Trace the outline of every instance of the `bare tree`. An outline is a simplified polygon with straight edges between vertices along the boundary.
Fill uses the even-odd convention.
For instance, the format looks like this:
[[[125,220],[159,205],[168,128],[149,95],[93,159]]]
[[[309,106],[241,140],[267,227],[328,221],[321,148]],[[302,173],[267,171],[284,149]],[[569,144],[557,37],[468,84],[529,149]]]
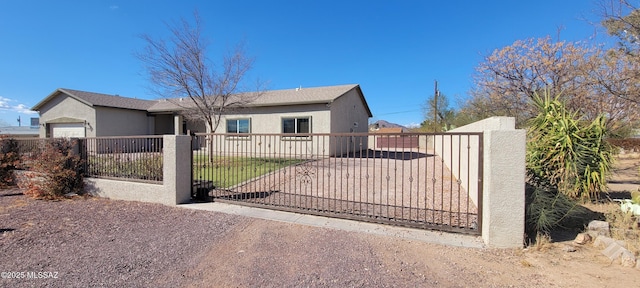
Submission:
[[[640,10],[638,9],[638,5],[633,3],[638,1],[618,0],[600,0],[598,3],[602,19],[602,24],[607,30],[609,34],[619,39],[620,46],[628,52],[636,54],[640,48]]]
[[[579,42],[553,42],[549,37],[539,39],[528,39],[524,41],[517,41],[512,45],[496,50],[479,65],[474,78],[475,82],[471,101],[466,104],[463,111],[486,115],[514,116],[520,127],[537,113],[530,101],[534,94],[544,90],[553,95],[560,95],[569,110],[580,112],[589,121],[603,114],[607,116],[608,128],[617,129],[623,125],[638,122],[637,103],[631,100],[636,90],[633,82],[636,65],[622,58],[618,54]]]
[[[207,54],[208,42],[202,36],[202,23],[196,11],[194,15],[194,23],[193,27],[185,18],[174,24],[166,24],[170,32],[169,39],[157,39],[145,33],[139,37],[145,41],[147,45],[143,52],[136,54],[137,58],[144,63],[152,85],[153,92],[180,107],[182,115],[189,120],[202,121],[206,124],[208,131],[213,133],[217,128],[223,115],[233,109],[244,107],[260,95],[258,84],[254,93],[246,92],[241,85],[247,73],[252,67],[254,59],[246,56],[243,44],[237,45],[234,50],[223,56],[221,63],[215,63],[209,59]]]

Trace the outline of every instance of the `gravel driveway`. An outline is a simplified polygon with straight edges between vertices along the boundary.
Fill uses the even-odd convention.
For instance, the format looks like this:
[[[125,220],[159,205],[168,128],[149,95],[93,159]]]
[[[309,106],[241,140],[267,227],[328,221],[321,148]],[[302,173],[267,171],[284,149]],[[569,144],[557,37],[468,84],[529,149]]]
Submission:
[[[31,199],[14,190],[0,190],[0,272],[4,272],[0,287],[314,287],[550,287],[630,287],[640,281],[637,270],[619,267],[597,252],[581,248],[571,255],[554,248],[553,253],[527,253],[520,249],[500,250],[450,247],[390,237],[305,226],[226,214],[135,202],[116,201],[98,198],[81,198],[52,202]],[[29,274],[57,278],[25,279]]]

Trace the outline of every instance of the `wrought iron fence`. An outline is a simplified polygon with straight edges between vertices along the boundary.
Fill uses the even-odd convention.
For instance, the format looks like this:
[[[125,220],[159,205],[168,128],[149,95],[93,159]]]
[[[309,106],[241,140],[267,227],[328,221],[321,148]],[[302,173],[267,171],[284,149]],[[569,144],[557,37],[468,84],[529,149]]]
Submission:
[[[33,154],[42,150],[47,142],[52,140],[49,137],[48,139],[42,138],[12,138],[17,142],[18,146],[18,152],[22,155],[29,155]]]
[[[81,155],[85,162],[85,175],[89,177],[108,178],[115,178],[131,180],[139,180],[157,182],[161,182],[163,178],[163,155],[162,150],[163,144],[163,140],[162,136],[130,136],[126,137],[111,137],[85,138],[79,139]]]
[[[163,178],[163,140],[162,136],[128,136],[125,137],[73,138],[75,147],[74,151],[83,159],[83,172],[86,177],[113,178],[140,181],[161,182]],[[51,138],[24,138],[17,140],[19,153],[23,156],[23,168],[28,169],[32,156],[36,155],[45,149],[47,144],[57,139]]]
[[[466,133],[450,134],[387,133],[379,134],[199,134],[193,137],[193,175],[195,196],[207,194],[217,201],[232,201],[244,204],[297,212],[400,225],[476,234],[480,233],[482,192],[482,140],[481,133]]]

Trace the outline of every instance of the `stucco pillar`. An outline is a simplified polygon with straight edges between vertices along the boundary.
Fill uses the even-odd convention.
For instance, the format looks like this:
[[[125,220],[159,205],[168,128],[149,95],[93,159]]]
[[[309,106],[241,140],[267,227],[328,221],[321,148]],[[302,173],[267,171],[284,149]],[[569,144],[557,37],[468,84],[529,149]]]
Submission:
[[[191,182],[191,137],[187,135],[163,135],[163,188],[170,199],[167,199],[166,204],[172,205],[186,203],[190,202],[192,185]]]
[[[174,117],[174,135],[181,135],[185,134],[183,130],[183,116],[179,115],[180,114],[175,114]]]
[[[484,159],[483,168],[484,172],[483,179],[482,236],[485,243],[490,247],[503,248],[522,247],[524,237],[525,211],[525,174],[526,130],[484,130]]]

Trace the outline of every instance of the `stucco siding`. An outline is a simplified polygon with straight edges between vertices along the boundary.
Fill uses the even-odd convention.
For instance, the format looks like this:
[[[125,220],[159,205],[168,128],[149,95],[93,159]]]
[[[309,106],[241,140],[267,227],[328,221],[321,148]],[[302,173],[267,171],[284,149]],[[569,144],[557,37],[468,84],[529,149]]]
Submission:
[[[105,107],[96,107],[96,120],[93,125],[95,130],[95,135],[98,137],[111,136],[123,136],[146,135],[150,134],[148,127],[147,112],[145,111],[121,109]]]
[[[331,105],[331,133],[368,133],[368,113],[361,99],[361,96],[357,89],[352,89],[347,93],[336,99]],[[331,142],[331,147],[332,151],[345,151],[342,153],[347,153],[364,150],[368,148],[368,137],[363,136],[361,137],[353,136],[347,141],[342,141],[339,143]]]
[[[250,119],[250,129],[251,133],[282,133],[282,118],[294,118],[309,117],[311,120],[311,133],[330,133],[330,112],[328,107],[324,104],[312,104],[310,105],[300,105],[269,107],[257,107],[249,108],[241,112],[223,116],[219,125],[215,132],[218,133],[226,133],[226,127],[227,119]]]
[[[359,94],[356,89],[353,89],[344,95],[336,99],[331,105],[331,131],[334,133],[348,133],[353,132],[357,133],[361,132],[364,133],[368,132],[368,114],[364,106]]]
[[[86,120],[88,124],[85,133],[86,137],[95,137],[95,130],[88,127],[96,122],[95,111],[93,107],[79,101],[64,94],[60,93],[57,97],[55,97],[40,108],[40,123],[45,124],[50,123],[56,119],[64,118],[71,119],[78,119],[80,123],[84,122]],[[39,132],[41,138],[47,137],[47,129],[50,129],[49,125],[41,126]]]

